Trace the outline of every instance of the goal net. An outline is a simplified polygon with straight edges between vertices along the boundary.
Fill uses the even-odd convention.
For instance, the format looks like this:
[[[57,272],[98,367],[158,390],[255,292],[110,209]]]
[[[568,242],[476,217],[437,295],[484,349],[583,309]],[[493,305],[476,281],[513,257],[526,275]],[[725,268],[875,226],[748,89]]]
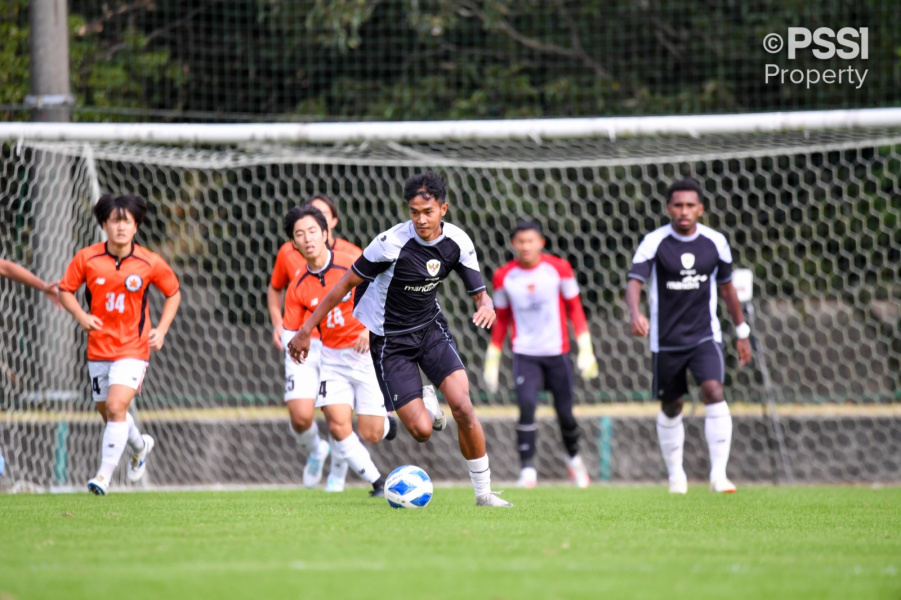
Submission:
[[[148,199],[151,208],[136,239],[171,263],[181,282],[182,304],[163,351],[153,355],[143,391],[134,404],[138,421],[159,440],[148,477],[153,485],[288,484],[299,482],[304,460],[290,434],[282,399],[283,355],[272,345],[265,290],[278,246],[285,241],[280,222],[286,211],[317,192],[331,196],[340,208],[338,235],[361,246],[406,216],[401,184],[414,172],[439,170],[448,181],[449,220],[467,230],[475,241],[485,278],[510,258],[509,231],[522,219],[536,220],[546,228],[549,251],[566,257],[575,268],[601,369],[599,380],[577,383],[577,412],[583,431],[583,452],[596,480],[657,481],[665,472],[657,448],[648,343],[630,336],[623,294],[632,255],[644,234],[667,222],[664,191],[673,180],[689,175],[701,181],[708,202],[704,222],[727,235],[736,265],[753,270],[757,336],[769,368],[766,387],[758,365],[738,368],[729,318],[724,319],[727,362],[726,389],[736,423],[729,473],[742,482],[785,479],[777,458],[772,415],[780,416],[786,456],[796,481],[899,481],[901,446],[901,314],[901,128],[782,133],[668,137],[409,143],[389,141],[329,144],[224,144],[164,145],[132,142],[0,141],[0,256],[20,263],[48,280],[59,279],[76,250],[103,239],[90,211],[100,193],[137,194]],[[0,448],[6,456],[7,472],[0,485],[36,488],[81,486],[94,474],[102,425],[91,403],[85,354],[86,337],[72,318],[27,287],[0,279],[0,399]],[[489,334],[471,327],[472,302],[452,276],[439,296],[469,370],[473,399],[484,422],[496,479],[513,479],[519,470],[514,429],[516,412],[509,355],[503,363],[499,394],[485,393],[480,370]],[[452,429],[419,446],[404,434],[371,450],[385,472],[398,464],[419,463],[437,480],[457,480],[466,475]],[[540,412],[539,473],[552,478],[565,476],[559,436],[550,412]],[[691,477],[705,478],[707,461],[702,412],[687,407],[686,467]],[[775,400],[775,414],[765,410],[768,390]],[[161,299],[152,295],[155,316]]]

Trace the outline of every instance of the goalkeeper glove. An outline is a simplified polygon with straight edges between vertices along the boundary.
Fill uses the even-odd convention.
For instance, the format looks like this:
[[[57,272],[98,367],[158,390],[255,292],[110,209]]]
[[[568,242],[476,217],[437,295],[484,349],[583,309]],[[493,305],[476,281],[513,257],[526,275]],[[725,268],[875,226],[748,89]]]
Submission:
[[[577,337],[578,349],[577,366],[584,381],[597,377],[599,373],[598,363],[594,354],[590,335],[586,332]]]
[[[489,345],[486,356],[483,373],[483,377],[485,381],[488,393],[496,393],[498,387],[499,371],[501,356],[501,349],[493,345]]]

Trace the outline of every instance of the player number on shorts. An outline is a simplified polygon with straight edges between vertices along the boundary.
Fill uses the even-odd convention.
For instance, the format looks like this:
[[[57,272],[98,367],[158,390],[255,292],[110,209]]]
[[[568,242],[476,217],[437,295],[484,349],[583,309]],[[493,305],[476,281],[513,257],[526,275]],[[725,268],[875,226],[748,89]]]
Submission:
[[[107,301],[106,302],[106,308],[109,313],[115,310],[121,313],[124,313],[125,307],[124,297],[125,298],[124,293],[116,294],[112,292],[106,294]]]
[[[92,386],[92,391],[93,391],[95,395],[99,395],[101,392],[99,377],[93,377],[91,382]]]
[[[345,323],[340,307],[337,307],[328,313],[327,320],[327,328],[333,328],[345,325]]]

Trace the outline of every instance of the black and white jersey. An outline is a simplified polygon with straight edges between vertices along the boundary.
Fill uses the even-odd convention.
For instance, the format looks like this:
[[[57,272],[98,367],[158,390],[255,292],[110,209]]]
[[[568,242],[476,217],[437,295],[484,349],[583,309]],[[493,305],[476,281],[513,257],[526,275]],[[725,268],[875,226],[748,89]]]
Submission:
[[[721,329],[717,315],[717,286],[732,280],[732,254],[725,236],[699,223],[696,232],[689,236],[679,235],[669,224],[646,235],[636,251],[628,277],[648,284],[650,312],[650,344],[652,352],[690,348],[709,340],[722,341]]]
[[[366,281],[357,288],[354,316],[376,335],[388,335],[414,331],[430,324],[441,312],[437,299],[438,286],[453,270],[459,274],[468,294],[472,295],[487,289],[481,276],[473,242],[463,230],[449,223],[442,223],[442,235],[427,243],[417,235],[412,221],[406,221],[380,234],[371,242],[353,265],[354,272]]]

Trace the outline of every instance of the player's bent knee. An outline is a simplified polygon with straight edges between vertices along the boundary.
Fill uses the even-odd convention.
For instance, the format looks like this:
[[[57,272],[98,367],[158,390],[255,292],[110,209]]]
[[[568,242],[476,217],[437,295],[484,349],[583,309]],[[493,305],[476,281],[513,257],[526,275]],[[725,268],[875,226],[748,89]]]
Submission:
[[[431,423],[418,423],[413,426],[407,428],[412,437],[418,442],[422,443],[426,442],[430,439],[432,432],[432,427]]]
[[[662,412],[669,418],[674,418],[682,413],[684,403],[682,399],[672,401],[668,402],[663,402],[661,406]]]

